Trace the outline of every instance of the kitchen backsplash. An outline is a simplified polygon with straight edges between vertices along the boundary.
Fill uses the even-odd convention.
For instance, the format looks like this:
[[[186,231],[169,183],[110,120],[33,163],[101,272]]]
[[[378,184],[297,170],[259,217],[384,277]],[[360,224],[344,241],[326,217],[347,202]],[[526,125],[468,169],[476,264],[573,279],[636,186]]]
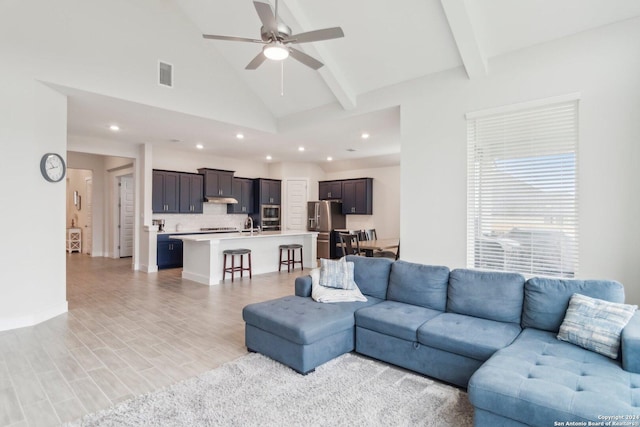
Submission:
[[[243,228],[247,217],[247,214],[227,214],[227,204],[221,204],[205,203],[203,206],[203,214],[153,214],[152,219],[165,219],[164,231],[176,231],[179,223],[183,231],[190,231],[198,230],[205,227],[226,227]]]

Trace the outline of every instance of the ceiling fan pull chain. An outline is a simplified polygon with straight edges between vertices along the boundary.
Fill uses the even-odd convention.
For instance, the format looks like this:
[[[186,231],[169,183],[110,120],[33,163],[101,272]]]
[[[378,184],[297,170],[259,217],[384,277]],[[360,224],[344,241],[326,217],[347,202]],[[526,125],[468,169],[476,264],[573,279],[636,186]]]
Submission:
[[[281,96],[284,96],[284,61],[281,61]]]

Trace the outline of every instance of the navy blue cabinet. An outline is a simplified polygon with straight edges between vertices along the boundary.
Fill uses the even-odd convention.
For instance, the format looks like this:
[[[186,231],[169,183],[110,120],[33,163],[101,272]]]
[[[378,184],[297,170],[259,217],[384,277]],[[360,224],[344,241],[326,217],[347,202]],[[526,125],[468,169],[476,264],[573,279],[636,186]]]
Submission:
[[[234,172],[232,171],[219,170],[213,169],[202,168],[197,171],[204,176],[204,193],[205,197],[232,197],[233,177]]]
[[[170,239],[168,235],[157,235],[157,263],[158,269],[174,268],[183,267],[183,242],[180,240]]]
[[[179,213],[203,213],[203,182],[204,178],[201,174],[180,173],[179,176],[180,180]]]
[[[281,205],[281,180],[266,179],[260,178],[256,180],[256,188],[258,192],[257,198],[258,204],[265,205]]]
[[[344,180],[342,183],[342,208],[343,214],[372,214],[372,188],[373,178],[359,178],[361,179]]]
[[[179,188],[180,184],[178,172],[154,170],[153,172],[152,185],[152,209],[153,213],[179,213]]]
[[[335,181],[319,181],[319,200],[338,200],[342,199],[343,181],[339,180]]]
[[[236,204],[227,204],[227,213],[241,213],[250,214],[254,213],[254,198],[253,179],[243,178],[233,178],[232,187],[232,195],[239,202]]]

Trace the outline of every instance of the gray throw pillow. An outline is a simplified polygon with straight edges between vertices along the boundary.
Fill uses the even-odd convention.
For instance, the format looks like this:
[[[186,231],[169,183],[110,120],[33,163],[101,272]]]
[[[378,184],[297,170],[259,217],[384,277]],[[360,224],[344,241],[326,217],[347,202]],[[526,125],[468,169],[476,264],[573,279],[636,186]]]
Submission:
[[[617,359],[620,345],[620,334],[637,309],[637,305],[631,305],[616,303],[589,297],[577,293],[572,295],[562,324],[558,333],[557,338],[609,357],[613,359]]]
[[[355,283],[353,279],[354,266],[354,262],[346,262],[344,258],[338,261],[325,259],[321,259],[320,278],[320,285],[322,286],[339,289],[350,290],[355,289]]]

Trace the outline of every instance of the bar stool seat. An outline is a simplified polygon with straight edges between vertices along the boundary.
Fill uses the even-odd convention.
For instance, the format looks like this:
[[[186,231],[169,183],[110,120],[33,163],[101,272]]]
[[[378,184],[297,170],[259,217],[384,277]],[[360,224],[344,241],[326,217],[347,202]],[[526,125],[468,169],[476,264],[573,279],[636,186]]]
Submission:
[[[231,275],[231,281],[234,281],[234,272],[240,272],[240,277],[243,277],[243,272],[248,270],[250,279],[252,278],[251,261],[251,249],[238,248],[240,249],[228,249],[223,251],[224,258],[223,259],[223,282],[225,279],[226,274],[228,271]],[[240,265],[238,266],[235,265],[235,258],[236,254],[240,256]],[[248,267],[244,267],[244,255],[248,255]],[[227,267],[227,256],[231,256],[231,267]]]
[[[291,272],[292,269],[295,270],[295,264],[300,264],[302,270],[304,269],[303,262],[303,244],[284,244],[279,246],[279,271],[281,271],[282,265],[287,265],[287,271]],[[295,251],[299,249],[300,251],[300,260],[298,261],[295,260]],[[287,251],[287,255],[286,259],[282,259],[283,252],[285,249]]]

